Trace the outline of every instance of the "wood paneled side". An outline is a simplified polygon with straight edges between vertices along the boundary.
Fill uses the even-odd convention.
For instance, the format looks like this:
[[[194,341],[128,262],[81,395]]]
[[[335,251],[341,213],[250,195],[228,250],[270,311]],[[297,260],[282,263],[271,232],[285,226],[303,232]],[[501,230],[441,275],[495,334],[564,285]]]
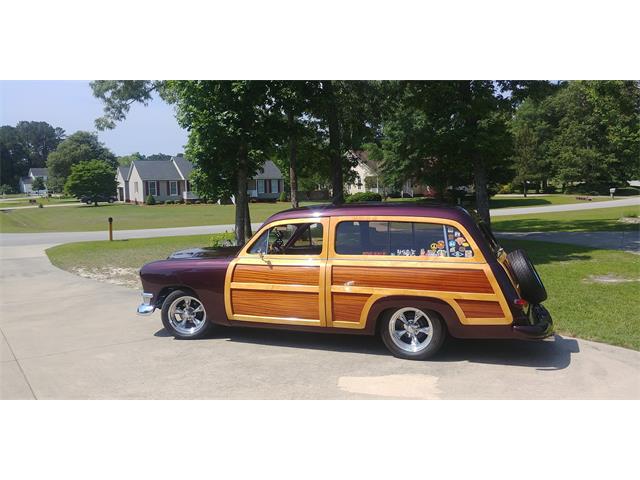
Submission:
[[[461,300],[456,300],[466,317],[471,318],[500,318],[505,316],[499,303],[491,301]]]
[[[332,303],[333,307],[332,320],[334,322],[339,321],[359,323],[360,317],[363,308],[370,295],[366,294],[336,293],[332,293]]]
[[[473,293],[493,293],[493,290],[483,270],[467,269],[423,268],[381,267],[333,266],[332,271],[332,285],[343,285],[347,284],[351,286],[442,291]]]
[[[279,284],[282,285],[309,285],[318,286],[320,269],[316,266],[270,266],[266,265],[237,265],[233,273],[232,282],[261,283]]]
[[[264,317],[280,317],[316,320],[320,319],[319,310],[319,293],[272,291],[249,290],[231,290],[231,302],[233,313],[239,315],[250,315]]]

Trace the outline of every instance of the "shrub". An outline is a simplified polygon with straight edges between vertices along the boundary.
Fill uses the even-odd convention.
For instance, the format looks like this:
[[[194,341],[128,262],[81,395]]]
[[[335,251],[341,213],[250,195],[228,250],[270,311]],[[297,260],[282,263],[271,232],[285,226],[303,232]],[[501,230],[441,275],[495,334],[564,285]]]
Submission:
[[[155,203],[161,205],[165,204],[165,202],[161,200],[159,201],[158,201]]]
[[[149,194],[146,198],[146,199],[145,203],[148,205],[155,205],[156,203],[156,201],[153,195]]]
[[[167,205],[171,205],[175,203],[173,200],[168,200],[164,203]]]
[[[201,201],[200,200],[196,200],[192,203],[197,204],[201,204]]]
[[[216,204],[216,201],[211,199],[210,199],[205,202],[208,204]]]
[[[613,195],[618,196],[629,196],[640,195],[640,189],[639,189],[635,187],[623,187],[619,188],[616,188],[615,194]]]
[[[383,200],[380,194],[373,192],[359,192],[354,194],[347,196],[345,200],[346,203],[363,202],[379,202]]]
[[[282,191],[279,196],[279,201],[282,202],[286,202],[288,200],[287,195],[288,194],[284,191]]]

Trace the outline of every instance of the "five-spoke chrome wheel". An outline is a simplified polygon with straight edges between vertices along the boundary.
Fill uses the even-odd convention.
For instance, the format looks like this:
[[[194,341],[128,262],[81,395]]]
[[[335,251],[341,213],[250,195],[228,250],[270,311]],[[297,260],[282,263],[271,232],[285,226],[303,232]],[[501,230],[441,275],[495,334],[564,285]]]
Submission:
[[[433,325],[432,321],[427,314],[418,308],[410,307],[398,309],[392,316],[388,322],[389,336],[393,343],[400,349],[406,352],[415,353],[421,352],[428,347],[432,340],[433,336]]]
[[[172,328],[181,335],[186,336],[193,336],[200,332],[206,325],[206,313],[203,305],[197,298],[190,296],[180,296],[173,300],[168,309],[168,321]]]

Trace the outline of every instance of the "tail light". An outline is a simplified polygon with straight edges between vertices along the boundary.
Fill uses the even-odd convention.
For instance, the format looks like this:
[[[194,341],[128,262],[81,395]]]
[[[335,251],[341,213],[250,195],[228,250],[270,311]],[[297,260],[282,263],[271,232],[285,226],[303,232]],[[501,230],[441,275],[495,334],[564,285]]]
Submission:
[[[517,298],[519,299],[515,299],[513,303],[518,307],[522,309],[526,308],[528,306],[528,302],[525,300],[521,298]]]

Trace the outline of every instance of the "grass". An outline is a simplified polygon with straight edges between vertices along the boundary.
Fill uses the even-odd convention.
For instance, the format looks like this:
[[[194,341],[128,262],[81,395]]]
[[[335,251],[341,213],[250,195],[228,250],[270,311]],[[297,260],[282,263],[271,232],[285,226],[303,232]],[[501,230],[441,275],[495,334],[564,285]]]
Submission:
[[[110,241],[95,241],[64,244],[47,249],[46,252],[52,264],[59,268],[87,277],[118,284],[135,287],[139,285],[138,271],[141,266],[151,261],[166,258],[170,253],[187,248],[209,246],[215,242],[227,239],[232,240],[232,234],[221,234],[166,237]]]
[[[31,206],[34,205],[28,202],[31,200],[35,200],[37,204],[43,204],[44,206],[57,204],[72,203],[79,203],[77,199],[73,198],[61,198],[35,197],[25,197],[19,198],[11,199],[0,201],[0,209],[7,208],[16,207]]]
[[[108,205],[104,204],[97,207],[82,205],[59,208],[26,209],[0,212],[0,233],[54,232],[73,231],[98,231],[107,229],[107,219],[111,216],[114,220],[114,230],[121,230],[225,224],[233,224],[235,220],[235,205],[211,205],[205,204],[193,205],[159,205],[151,206],[127,204]],[[290,204],[285,201],[275,203],[251,203],[250,208],[252,222],[261,222],[274,213],[289,208]]]
[[[233,224],[235,219],[235,207],[231,205],[159,205],[151,206],[127,204],[116,204],[95,206],[77,205],[61,208],[26,209],[7,211],[0,211],[0,233],[54,232],[73,231],[95,231],[106,230],[108,217],[113,217],[115,230],[176,227],[223,224]],[[639,229],[640,225],[617,222],[620,217],[638,215],[640,208],[636,207],[618,207],[576,211],[495,217],[493,221],[494,229],[498,231],[599,231],[616,230],[635,231]],[[289,208],[289,202],[255,203],[250,205],[252,222],[261,222],[274,213]],[[535,203],[517,203],[524,201],[537,202],[541,199],[555,203],[570,203],[566,196],[524,197],[509,197],[494,199],[504,207],[525,206],[533,206]]]
[[[640,230],[640,224],[623,223],[618,221],[621,217],[637,217],[640,210],[640,206],[630,206],[626,207],[616,207],[576,211],[557,212],[549,213],[493,217],[492,222],[492,228],[496,231],[523,232],[564,231],[583,232],[602,231],[636,231]]]
[[[518,240],[501,242],[508,252],[518,247],[525,249],[536,266],[548,292],[549,297],[545,304],[551,313],[558,333],[620,346],[640,350],[640,318],[638,314],[640,307],[640,256],[629,253],[562,244]],[[608,278],[619,282],[607,282],[597,281],[594,277]]]
[[[550,298],[544,303],[552,314],[558,333],[640,350],[640,320],[637,313],[640,308],[640,256],[617,251],[599,250],[578,246],[531,241],[511,240],[502,242],[508,251],[518,248],[524,248],[533,260],[546,286]],[[189,247],[210,245],[213,239],[224,239],[224,234],[206,235],[125,240],[110,242],[104,241],[73,243],[50,248],[46,251],[52,263],[58,267],[81,275],[138,288],[138,269],[146,262],[167,257],[171,252]],[[604,283],[593,277],[601,277],[623,281]]]
[[[551,195],[528,197],[519,196],[515,197],[498,195],[490,198],[490,208],[494,209],[537,206],[561,205],[565,204],[586,203],[606,201],[610,200],[610,197],[603,196],[591,197],[591,202],[584,200],[578,199],[579,195]]]

